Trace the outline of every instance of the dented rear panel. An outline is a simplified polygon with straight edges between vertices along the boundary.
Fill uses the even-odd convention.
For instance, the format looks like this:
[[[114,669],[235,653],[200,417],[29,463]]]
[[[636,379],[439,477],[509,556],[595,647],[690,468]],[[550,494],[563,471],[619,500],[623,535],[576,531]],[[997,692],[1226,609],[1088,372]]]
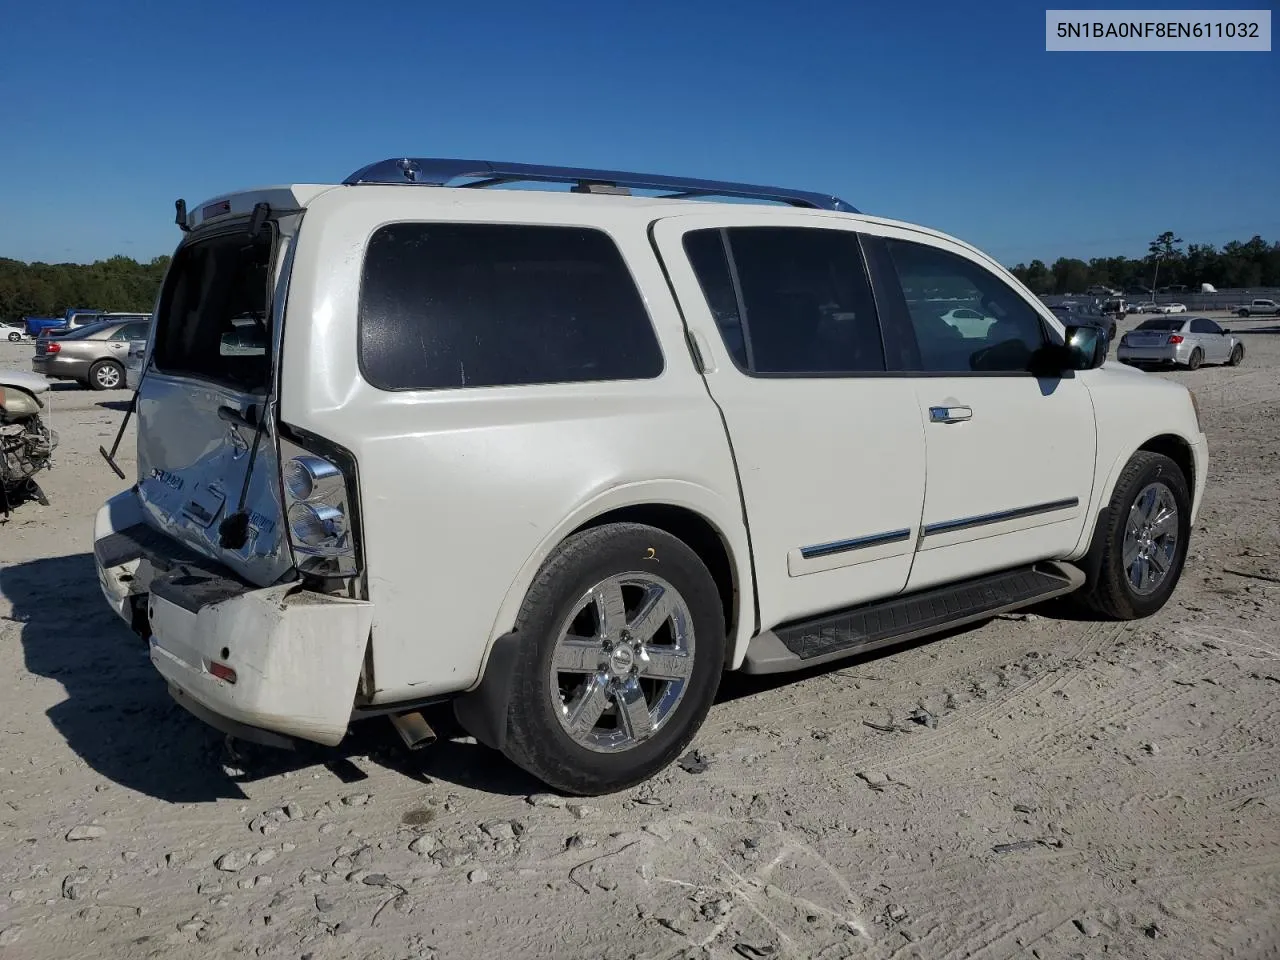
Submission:
[[[285,528],[275,422],[276,369],[293,246],[302,222],[301,209],[287,191],[274,190],[225,198],[197,209],[190,219],[200,223],[179,245],[159,299],[153,338],[137,395],[139,492],[146,522],[200,553],[227,566],[248,581],[265,587],[289,575],[294,563]],[[272,211],[256,233],[250,233],[252,212],[258,203],[268,203]]]

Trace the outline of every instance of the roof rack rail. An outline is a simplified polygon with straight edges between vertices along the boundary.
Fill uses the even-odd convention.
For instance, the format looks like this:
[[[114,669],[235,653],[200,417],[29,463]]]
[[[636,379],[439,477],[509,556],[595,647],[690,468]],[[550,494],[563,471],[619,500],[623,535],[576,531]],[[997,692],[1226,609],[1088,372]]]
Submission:
[[[498,161],[434,158],[393,158],[371,164],[356,171],[342,182],[346,185],[373,184],[410,184],[445,186],[456,180],[469,180],[473,182],[456,184],[461,187],[480,188],[523,182],[574,184],[579,192],[621,192],[618,187],[666,191],[664,199],[691,199],[701,197],[726,197],[778,201],[794,206],[853,213],[859,212],[846,202],[832,195],[778,187],[630,172],[540,165]],[[597,191],[591,188],[610,188]]]

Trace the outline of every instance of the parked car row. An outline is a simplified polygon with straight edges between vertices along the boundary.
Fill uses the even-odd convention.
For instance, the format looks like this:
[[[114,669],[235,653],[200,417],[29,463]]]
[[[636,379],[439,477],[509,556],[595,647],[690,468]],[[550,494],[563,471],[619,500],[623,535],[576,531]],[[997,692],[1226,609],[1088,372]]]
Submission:
[[[1127,312],[1137,314],[1178,314],[1187,312],[1186,304],[1179,303],[1173,303],[1159,304],[1152,301],[1128,305]]]

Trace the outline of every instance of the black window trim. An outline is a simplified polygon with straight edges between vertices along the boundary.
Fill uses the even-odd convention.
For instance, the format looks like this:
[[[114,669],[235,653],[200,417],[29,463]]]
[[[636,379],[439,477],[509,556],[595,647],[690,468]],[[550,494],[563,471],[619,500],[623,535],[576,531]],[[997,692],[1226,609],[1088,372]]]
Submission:
[[[403,218],[379,222],[369,232],[362,242],[356,301],[356,334],[355,353],[358,371],[365,384],[380,392],[391,394],[470,395],[478,391],[509,391],[531,388],[547,389],[558,388],[599,388],[606,385],[646,383],[662,379],[668,373],[668,363],[663,341],[649,306],[648,299],[618,239],[610,229],[597,224],[539,220],[533,221],[441,219],[431,218]],[[603,235],[613,247],[631,283],[652,334],[659,361],[659,368],[653,376],[588,380],[554,380],[514,384],[498,384],[470,386],[414,387],[388,387],[377,384],[369,375],[360,345],[360,310],[365,290],[365,268],[372,239],[383,229],[402,225],[444,226],[488,226],[548,228],[589,230]]]
[[[739,276],[728,233],[734,230],[748,230],[757,228],[822,230],[852,235],[859,254],[868,288],[886,369],[871,371],[760,371],[743,367],[733,355],[718,324],[712,315],[712,322],[722,345],[736,371],[752,379],[775,380],[870,379],[883,379],[901,374],[888,369],[888,353],[885,330],[880,313],[875,282],[862,242],[864,236],[860,231],[840,225],[826,226],[831,221],[823,217],[822,223],[800,225],[789,223],[782,227],[764,222],[737,224],[712,227],[698,226],[682,230],[680,234],[680,255],[687,259],[683,244],[685,237],[697,232],[717,231],[723,244],[749,364],[754,367],[754,352],[750,344],[749,323]],[[709,316],[711,311],[695,272],[695,280]]]

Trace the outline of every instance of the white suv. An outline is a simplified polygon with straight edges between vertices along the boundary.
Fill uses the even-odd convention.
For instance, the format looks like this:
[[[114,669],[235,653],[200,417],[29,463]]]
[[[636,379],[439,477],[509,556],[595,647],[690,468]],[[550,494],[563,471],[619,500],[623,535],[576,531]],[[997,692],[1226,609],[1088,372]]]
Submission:
[[[1001,265],[963,242],[920,227],[861,215],[834,197],[774,188],[615,172],[453,160],[397,160],[371,165],[339,185],[300,185],[229,194],[177,218],[185,232],[163,285],[138,394],[138,483],[103,506],[95,523],[96,559],[107,600],[150,641],[151,658],[179,702],[217,728],[253,741],[338,743],[354,719],[389,714],[411,746],[432,738],[420,709],[450,698],[462,727],[557,789],[589,795],[633,785],[659,771],[685,748],[708,713],[723,671],[781,672],[827,662],[1074,591],[1109,617],[1137,618],[1159,610],[1177,585],[1204,485],[1208,453],[1192,395],[1184,387],[1105,361],[1105,341],[1095,327],[1067,328]],[[992,320],[969,329],[946,322],[962,308]],[[521,180],[543,189],[487,189]],[[702,202],[714,196],[776,203]]]

